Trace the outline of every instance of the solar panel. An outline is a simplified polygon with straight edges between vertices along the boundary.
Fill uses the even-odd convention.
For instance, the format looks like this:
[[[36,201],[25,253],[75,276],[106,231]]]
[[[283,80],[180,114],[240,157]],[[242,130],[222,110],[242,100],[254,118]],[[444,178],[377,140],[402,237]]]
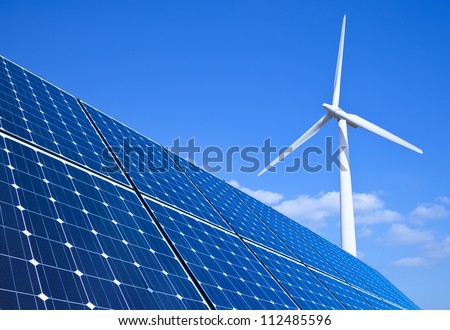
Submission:
[[[352,287],[347,284],[330,277],[316,271],[315,274],[322,283],[344,304],[347,309],[356,310],[369,310],[374,308],[355,291]]]
[[[386,299],[392,302],[395,302],[404,308],[411,309],[418,309],[417,305],[412,302],[381,274],[358,259],[352,256],[333,244],[319,236],[318,240],[320,240],[327,250],[328,249],[334,252],[338,259],[342,261],[343,264],[350,265],[350,268],[354,274],[365,282],[370,289],[369,291],[378,296]],[[355,276],[349,275],[348,281],[351,283],[355,282],[354,280]]]
[[[233,191],[228,184],[216,177],[183,159],[178,156],[171,153],[172,156],[198,188],[212,204],[216,209],[237,233],[242,236],[264,245],[288,256],[294,257],[290,251],[271,229],[262,222],[259,218]]]
[[[217,309],[296,309],[297,307],[289,297],[258,261],[243,242],[235,235],[212,225],[147,199],[147,202],[165,229],[178,250],[214,304]]]
[[[384,299],[379,299],[379,298],[365,292],[358,290],[357,289],[358,294],[362,296],[374,309],[381,310],[399,310],[403,309],[403,308],[383,300]]]
[[[277,229],[277,233],[284,234],[283,240],[290,246],[295,247],[295,243],[300,241],[307,242],[307,244],[315,253],[298,251],[297,256],[308,265],[325,272],[342,281],[347,282],[358,288],[372,293],[379,297],[384,297],[391,301],[395,301],[404,308],[411,309],[419,308],[405,296],[396,289],[393,285],[377,272],[359,260],[323,238],[296,222],[292,220],[268,206],[245,194],[234,187],[234,190],[258,215],[272,226]],[[319,255],[320,259],[315,258],[311,259],[311,256]],[[355,305],[352,308],[360,308]],[[299,248],[303,244],[298,244]]]
[[[1,159],[3,171],[1,179],[2,193],[1,207],[2,221],[0,225],[3,236],[0,257],[4,269],[10,270],[1,275],[1,289],[15,295],[14,306],[7,306],[12,302],[0,299],[0,308],[16,307],[23,309],[45,308],[84,309],[90,308],[111,309],[156,309],[160,308],[173,309],[207,308],[206,304],[135,194],[127,189],[47,155],[38,152],[18,142],[1,138]],[[18,276],[11,276],[16,269]]]
[[[193,214],[209,220],[225,228],[230,228],[178,167],[162,146],[126,126],[83,102],[84,106],[109,145],[113,148],[116,155],[120,161],[138,189],[143,193]]]
[[[0,270],[0,309],[415,309],[419,308],[377,271],[296,222],[168,151],[164,147],[1,56],[0,71]]]
[[[363,263],[335,245],[309,230],[297,223],[293,222],[293,227],[298,233],[304,237],[307,237],[308,241],[326,258],[335,265],[334,268],[338,268],[345,281],[361,289],[372,293],[379,297],[384,297],[389,300],[395,301],[405,308],[414,309],[415,305],[410,302],[408,298],[402,296],[400,301],[397,295],[388,292],[389,288],[394,286],[386,281],[382,284],[380,283],[381,277],[376,278],[372,276],[368,266],[364,267],[358,266]]]
[[[270,270],[292,296],[301,307],[303,309],[311,309],[315,310],[324,309],[328,310],[335,309],[345,309],[343,305],[336,298],[306,267],[292,259],[286,257],[269,251],[259,246],[250,244],[252,250],[259,256],[262,261]]]
[[[74,97],[6,59],[0,56],[0,100],[1,104],[0,129],[64,157],[108,176],[123,183],[128,183],[122,173],[118,172],[106,173],[102,168],[107,165],[102,159],[108,153],[96,132]]]
[[[232,187],[235,193],[252,208],[254,212],[278,234],[289,248],[296,254],[297,258],[307,265],[315,268],[341,279],[341,277],[321,256],[321,255],[314,250],[307,242],[292,229],[286,219],[290,220],[282,214],[267,206],[237,189]]]

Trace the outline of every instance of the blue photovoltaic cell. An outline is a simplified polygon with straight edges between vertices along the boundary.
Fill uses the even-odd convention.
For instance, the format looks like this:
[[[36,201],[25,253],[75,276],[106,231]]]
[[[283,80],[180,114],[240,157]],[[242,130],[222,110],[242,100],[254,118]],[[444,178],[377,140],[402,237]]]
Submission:
[[[305,227],[297,223],[286,218],[290,222],[289,224],[295,232],[305,239],[312,248],[319,253],[324,260],[333,267],[333,269],[337,270],[344,280],[361,288],[370,291],[371,289],[369,285],[358,276],[349,268],[347,264],[342,261],[333,251],[332,246],[336,247],[336,248],[341,250],[340,248],[330,242],[327,241],[321,237]],[[325,241],[329,243],[327,248]],[[346,252],[342,250],[345,253],[348,253]]]
[[[336,277],[340,278],[340,276],[308,243],[291,228],[286,220],[291,221],[292,220],[268,206],[260,202],[239,190],[240,189],[232,188],[235,193],[266,223],[270,226],[292,251],[294,251],[296,255],[303,263],[321,270]]]
[[[305,242],[309,246],[308,253],[301,254],[299,258],[307,264],[319,269],[333,276],[344,279],[351,278],[354,284],[366,290],[370,290],[369,286],[352,272],[329,248],[325,248],[324,243],[325,240],[305,227],[249,196],[235,189],[238,194],[247,201],[248,205],[253,208],[255,212],[268,222],[280,228],[287,226],[287,228],[283,230],[278,229],[279,232],[288,233],[292,236],[297,236]],[[315,258],[307,259],[311,256],[316,256],[320,256],[320,259]],[[333,245],[331,242],[329,245]],[[338,274],[336,270],[340,272]]]
[[[332,263],[333,267],[339,270],[340,273],[347,282],[366,291],[370,292],[380,297],[385,297],[390,300],[393,299],[391,295],[386,295],[386,290],[375,280],[371,277],[369,271],[368,273],[369,265],[365,270],[360,267],[354,267],[361,262],[340,248],[320,236],[297,224],[293,224],[294,229],[301,235],[307,238],[311,245]],[[392,286],[392,284],[385,283],[385,285]],[[402,303],[394,299],[398,304]]]
[[[369,310],[374,308],[361,296],[357,293],[361,291],[357,291],[347,284],[317,272],[313,272],[323,284],[344,304],[347,309],[354,310]]]
[[[343,305],[337,300],[323,284],[318,281],[311,271],[299,263],[280,255],[274,253],[250,243],[250,248],[256,253],[259,258],[287,291],[295,300],[302,309],[317,310],[345,309]]]
[[[123,183],[128,183],[121,172],[106,173],[102,171],[104,163],[104,154],[108,154],[101,140],[74,97],[0,56],[0,127],[4,130],[24,139],[96,171],[109,176]]]
[[[293,255],[281,240],[274,234],[270,228],[266,226],[246,204],[235,194],[230,186],[222,180],[208,173],[202,169],[172,153],[170,154],[200,190],[219,212],[228,222],[233,229],[240,235],[262,244],[286,255],[293,257]]]
[[[362,296],[374,309],[381,310],[399,310],[403,309],[383,300],[377,297],[375,297],[365,292],[363,292],[359,290],[357,290],[358,294]]]
[[[263,267],[239,238],[218,228],[155,202],[147,199],[148,204],[163,227],[192,272],[217,309],[293,309],[297,308],[290,298]]]
[[[107,142],[111,146],[127,172],[139,190],[144,193],[177,207],[194,215],[199,216],[225,228],[229,228],[225,222],[179,168],[169,156],[162,146],[156,143],[90,106],[83,103]]]
[[[363,262],[322,238],[320,239],[327,249],[334,252],[337,257],[352,270],[352,272],[362,279],[370,287],[369,291],[377,295],[408,309],[418,309],[418,307],[412,302],[381,274]],[[353,279],[347,280],[351,283]]]
[[[117,185],[86,172],[11,140],[1,138],[0,145],[1,172],[0,177],[1,194],[0,253],[0,293],[14,297],[14,303],[0,298],[0,308],[43,309],[207,309],[206,304],[135,194]]]

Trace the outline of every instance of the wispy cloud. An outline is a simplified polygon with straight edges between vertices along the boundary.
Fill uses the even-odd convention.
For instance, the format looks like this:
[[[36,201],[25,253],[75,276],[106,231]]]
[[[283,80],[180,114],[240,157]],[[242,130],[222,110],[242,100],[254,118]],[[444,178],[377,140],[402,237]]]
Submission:
[[[395,211],[386,208],[384,203],[379,196],[375,193],[355,193],[353,197],[355,213],[355,220],[357,224],[364,224],[369,225],[371,224],[391,222],[397,221],[402,219],[401,214]]]
[[[339,216],[340,206],[340,195],[338,191],[322,192],[317,195],[310,195],[304,194],[292,199],[284,199],[283,195],[281,194],[266,190],[254,190],[241,186],[237,181],[231,180],[230,184],[262,202],[272,206],[280,212],[312,229],[318,229],[327,226],[330,218]],[[375,193],[355,193],[353,196],[355,215],[355,220],[357,225],[371,225],[379,223],[390,223],[402,219],[401,213],[386,208],[383,200]]]
[[[434,239],[433,234],[429,231],[424,231],[411,228],[404,224],[397,223],[392,225],[387,233],[382,239],[384,241],[390,244],[409,245],[431,243]]]
[[[439,241],[434,242],[430,242],[430,243],[426,245],[426,253],[427,257],[432,258],[440,259],[445,258],[450,256],[450,236],[448,236],[443,239]]]
[[[273,192],[266,190],[252,190],[248,188],[244,187],[242,187],[236,180],[232,180],[228,182],[228,183],[234,187],[239,189],[244,192],[260,201],[268,205],[272,205],[277,203],[281,201],[283,199],[283,195],[278,193]]]
[[[326,226],[326,219],[339,214],[339,193],[334,191],[330,192],[324,193],[323,192],[316,196],[305,195],[301,195],[294,199],[282,201],[280,204],[275,206],[276,209],[282,213],[296,220],[300,220],[304,223],[309,226],[307,227],[318,228]]]
[[[340,196],[338,191],[323,192],[316,196],[303,195],[291,200],[286,200],[275,206],[277,210],[297,220],[308,221],[315,227],[322,227],[326,225],[326,220],[331,217],[339,215],[340,208],[339,203]],[[403,219],[401,214],[385,208],[384,203],[376,193],[355,193],[353,196],[355,215],[355,221],[357,225],[366,225],[380,223],[392,222]]]
[[[410,214],[411,219],[414,221],[420,221],[436,219],[446,218],[450,216],[450,212],[445,206],[436,204],[421,204],[414,209]]]
[[[412,257],[410,258],[406,257],[408,258],[403,258],[393,262],[393,265],[400,267],[421,267],[426,265],[427,263],[425,259],[421,257]]]
[[[450,204],[450,198],[443,196],[438,197],[436,198],[436,202],[447,204]]]
[[[401,214],[395,211],[387,209],[380,209],[372,210],[368,212],[359,212],[355,209],[355,220],[357,224],[365,224],[370,225],[368,224],[385,223],[389,223],[400,220],[403,218]]]
[[[373,232],[374,231],[370,228],[366,226],[364,227],[363,227],[358,231],[357,236],[359,238],[363,238],[367,237],[372,236]]]

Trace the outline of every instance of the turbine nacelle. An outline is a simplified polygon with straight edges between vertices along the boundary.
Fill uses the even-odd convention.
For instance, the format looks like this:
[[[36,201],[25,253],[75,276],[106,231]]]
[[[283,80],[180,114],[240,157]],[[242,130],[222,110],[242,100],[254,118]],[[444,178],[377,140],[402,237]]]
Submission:
[[[322,106],[328,113],[331,116],[339,120],[342,119],[346,120],[347,124],[354,128],[360,127],[358,125],[350,120],[348,114],[340,108],[337,106],[331,105],[323,102]]]

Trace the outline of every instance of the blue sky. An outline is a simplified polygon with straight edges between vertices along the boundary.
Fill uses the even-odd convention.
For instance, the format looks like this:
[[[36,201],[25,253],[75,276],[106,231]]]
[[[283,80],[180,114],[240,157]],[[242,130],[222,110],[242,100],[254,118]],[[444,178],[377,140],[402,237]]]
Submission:
[[[347,13],[347,29],[340,106],[347,111],[357,114],[389,130],[424,150],[421,156],[361,129],[349,129],[349,136],[359,251],[362,259],[382,272],[419,306],[428,309],[450,309],[450,175],[449,167],[450,117],[447,110],[450,100],[450,3],[443,1],[345,1],[89,1],[66,2],[58,1],[4,1],[0,4],[1,54],[81,98],[162,144],[169,145],[178,136],[183,144],[193,136],[202,147],[214,145],[224,149],[234,146],[260,146],[268,136],[278,146],[289,145],[325,113],[320,104],[331,101],[338,43],[342,16]],[[285,164],[279,163],[277,174],[240,173],[238,158],[231,174],[223,171],[216,174],[257,196],[339,245],[338,206],[339,173],[336,169],[332,171],[284,173]],[[325,147],[325,136],[337,137],[337,124],[332,120],[306,146]],[[314,161],[324,162],[323,156]]]

